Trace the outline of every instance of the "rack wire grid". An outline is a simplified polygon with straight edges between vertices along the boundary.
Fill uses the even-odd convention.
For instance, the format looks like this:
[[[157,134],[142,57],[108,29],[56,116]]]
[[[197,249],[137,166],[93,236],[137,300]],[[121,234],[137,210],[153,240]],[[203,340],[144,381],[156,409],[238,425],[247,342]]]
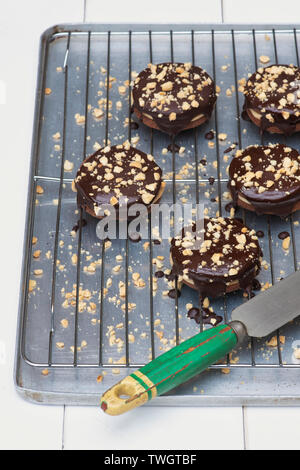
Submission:
[[[164,268],[169,267],[169,244],[167,239],[156,245],[149,230],[149,249],[144,249],[144,240],[136,244],[128,240],[113,240],[110,248],[96,237],[96,221],[77,208],[76,197],[71,188],[72,181],[83,159],[94,151],[95,144],[120,143],[127,139],[137,143],[138,148],[153,154],[164,172],[166,187],[162,202],[204,203],[211,215],[226,215],[227,167],[231,158],[224,151],[233,142],[240,148],[257,143],[282,142],[298,148],[298,135],[288,138],[278,135],[265,134],[260,137],[259,130],[251,123],[241,120],[243,97],[238,91],[238,80],[259,67],[259,55],[268,55],[271,63],[299,63],[299,28],[287,26],[261,26],[257,30],[249,26],[211,25],[180,25],[175,26],[123,25],[88,25],[62,25],[48,29],[41,39],[29,197],[15,375],[17,389],[26,399],[41,403],[97,404],[101,393],[113,384],[166,350],[203,329],[203,318],[199,325],[187,318],[187,304],[202,308],[198,294],[187,287],[182,288],[182,295],[172,299],[162,294],[168,288],[163,278],[154,283],[156,256],[164,256]],[[268,347],[265,339],[252,339],[206,372],[154,402],[159,405],[189,405],[288,404],[299,403],[300,362],[293,357],[293,350],[300,338],[300,325],[299,318],[276,333],[277,347]],[[190,62],[204,67],[221,89],[213,116],[207,124],[173,138],[139,124],[138,131],[132,127],[131,81],[134,73],[146,67],[149,62],[158,63],[165,61]],[[264,234],[260,241],[266,263],[258,277],[264,287],[273,284],[298,268],[300,248],[299,213],[284,220],[271,216],[260,216],[241,210],[236,213],[245,223]],[[234,307],[246,301],[241,291],[213,300],[211,306],[227,322]],[[287,230],[291,237],[291,249],[284,252],[277,234]],[[138,272],[146,282],[144,289],[137,289],[131,279],[132,272]],[[118,301],[118,281],[125,282],[126,298]],[[215,130],[214,149],[204,137],[211,128]],[[99,98],[104,114],[100,119],[94,119],[92,110],[99,107]],[[174,143],[186,148],[183,154],[175,154]],[[118,87],[126,83],[126,95],[120,95]],[[218,139],[218,133],[227,133],[226,143]],[[35,269],[43,269],[43,277],[34,277]],[[96,272],[91,275],[87,267],[92,262]],[[33,278],[37,281],[34,290],[28,294]],[[78,223],[76,237],[71,235],[72,227]],[[73,163],[71,171],[65,170],[67,161]],[[43,187],[44,194],[36,194],[38,185]],[[121,265],[118,274],[112,271],[116,264]],[[161,152],[172,143],[172,152]],[[33,255],[36,249],[42,251],[36,260]],[[64,304],[66,297],[71,299],[69,308]],[[117,263],[115,256],[122,254],[122,260]],[[43,91],[50,88],[50,95]]]

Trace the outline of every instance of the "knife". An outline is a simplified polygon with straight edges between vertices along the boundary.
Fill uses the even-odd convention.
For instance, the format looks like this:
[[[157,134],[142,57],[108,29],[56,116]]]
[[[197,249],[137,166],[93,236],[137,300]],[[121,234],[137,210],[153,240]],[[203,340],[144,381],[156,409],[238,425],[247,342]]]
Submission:
[[[192,337],[158,357],[145,366],[125,378],[104,393],[101,399],[101,409],[109,415],[119,415],[144,404],[155,397],[163,394],[194,377],[211,365],[221,359],[233,349],[237,344],[242,342],[247,335],[253,337],[263,337],[273,332],[300,315],[300,271],[298,271],[252,299],[233,310],[232,315],[232,320],[229,324],[221,325],[204,331]]]

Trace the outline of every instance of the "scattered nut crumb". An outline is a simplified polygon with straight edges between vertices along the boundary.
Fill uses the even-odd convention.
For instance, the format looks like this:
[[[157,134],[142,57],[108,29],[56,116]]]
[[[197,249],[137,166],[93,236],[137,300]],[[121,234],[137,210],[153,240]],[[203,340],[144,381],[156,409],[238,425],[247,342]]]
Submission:
[[[286,237],[282,242],[282,248],[287,251],[288,249],[289,251],[290,243],[290,236]]]
[[[278,336],[273,336],[270,340],[266,342],[266,345],[270,347],[276,347],[278,346],[277,337]],[[280,343],[281,344],[285,344],[285,336],[281,336],[279,337]]]
[[[69,323],[70,322],[66,319],[62,319],[60,323],[61,323],[62,327],[65,329],[68,327]]]
[[[218,135],[218,139],[221,141],[225,141],[227,138],[227,134],[225,133],[219,133]]]
[[[35,280],[29,280],[29,292],[31,292],[35,289],[37,284]]]
[[[34,275],[37,276],[41,276],[43,273],[43,269],[35,269],[34,271]]]
[[[70,172],[72,171],[74,167],[74,163],[67,160],[64,163],[64,169],[66,172]]]
[[[300,348],[295,348],[293,354],[295,359],[300,359]]]
[[[261,55],[259,58],[259,59],[262,64],[266,64],[270,62],[270,58],[269,57],[265,55]]]
[[[76,113],[74,117],[75,117],[75,120],[78,125],[84,124],[85,122],[85,116],[83,115],[78,114],[80,113]]]
[[[33,257],[34,259],[38,259],[39,258],[41,254],[41,250],[36,250],[35,252],[34,250]]]

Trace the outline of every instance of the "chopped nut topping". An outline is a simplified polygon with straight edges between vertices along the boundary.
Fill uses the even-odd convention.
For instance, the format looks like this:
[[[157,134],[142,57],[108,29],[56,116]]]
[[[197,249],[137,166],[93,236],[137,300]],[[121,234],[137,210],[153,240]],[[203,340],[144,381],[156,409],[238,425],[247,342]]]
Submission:
[[[153,200],[154,196],[154,195],[147,192],[144,192],[142,195],[142,199],[145,204],[148,204]]]
[[[112,147],[108,146],[99,150],[84,161],[76,175],[75,182],[75,188],[80,188],[80,192],[93,206],[96,217],[102,217],[101,205],[105,204],[109,201],[111,205],[116,206],[124,199],[128,201],[130,195],[132,205],[135,198],[137,203],[142,202],[147,204],[153,201],[157,195],[161,193],[164,187],[163,181],[159,186],[161,178],[161,172],[152,155],[148,155],[132,146],[127,140],[125,143]],[[110,215],[111,211],[105,208],[104,215]],[[137,143],[138,138],[134,139]]]
[[[173,88],[173,83],[169,81],[170,82],[163,83],[161,86],[162,90],[165,91],[171,91]]]
[[[237,274],[238,274],[238,273],[237,269],[233,268],[232,267],[229,271],[229,275],[232,276],[233,276]]]
[[[116,205],[118,203],[118,199],[117,198],[113,196],[112,198],[111,196],[110,203],[112,205]]]
[[[190,120],[197,120],[205,116],[207,118],[214,104],[216,98],[213,81],[204,70],[189,63],[163,63],[158,65],[149,64],[147,69],[143,70],[135,80],[132,93],[134,106],[145,118],[152,120],[157,117],[156,122],[157,126],[163,128],[167,126],[166,120],[172,122],[177,120],[176,127],[185,124],[184,120],[178,119],[186,112],[188,120],[190,110]],[[200,108],[201,105],[204,112],[197,116],[192,112],[196,108]]]

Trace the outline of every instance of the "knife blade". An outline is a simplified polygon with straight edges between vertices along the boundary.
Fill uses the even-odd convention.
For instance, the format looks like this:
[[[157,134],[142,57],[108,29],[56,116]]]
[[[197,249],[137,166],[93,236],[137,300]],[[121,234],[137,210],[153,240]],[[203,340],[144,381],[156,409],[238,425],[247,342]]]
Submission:
[[[233,310],[232,315],[232,320],[242,322],[246,328],[248,336],[257,337],[264,337],[278,329],[285,324],[291,321],[300,314],[300,271],[298,271],[282,280],[264,292],[255,297]]]
[[[236,308],[232,313],[232,322],[206,330],[192,337],[158,357],[145,366],[129,375],[104,393],[101,399],[101,409],[111,415],[118,415],[144,404],[157,396],[167,392],[197,375],[211,365],[221,359],[227,354],[240,342],[247,336],[263,337],[271,333],[300,315],[300,270],[279,282],[267,290]]]

